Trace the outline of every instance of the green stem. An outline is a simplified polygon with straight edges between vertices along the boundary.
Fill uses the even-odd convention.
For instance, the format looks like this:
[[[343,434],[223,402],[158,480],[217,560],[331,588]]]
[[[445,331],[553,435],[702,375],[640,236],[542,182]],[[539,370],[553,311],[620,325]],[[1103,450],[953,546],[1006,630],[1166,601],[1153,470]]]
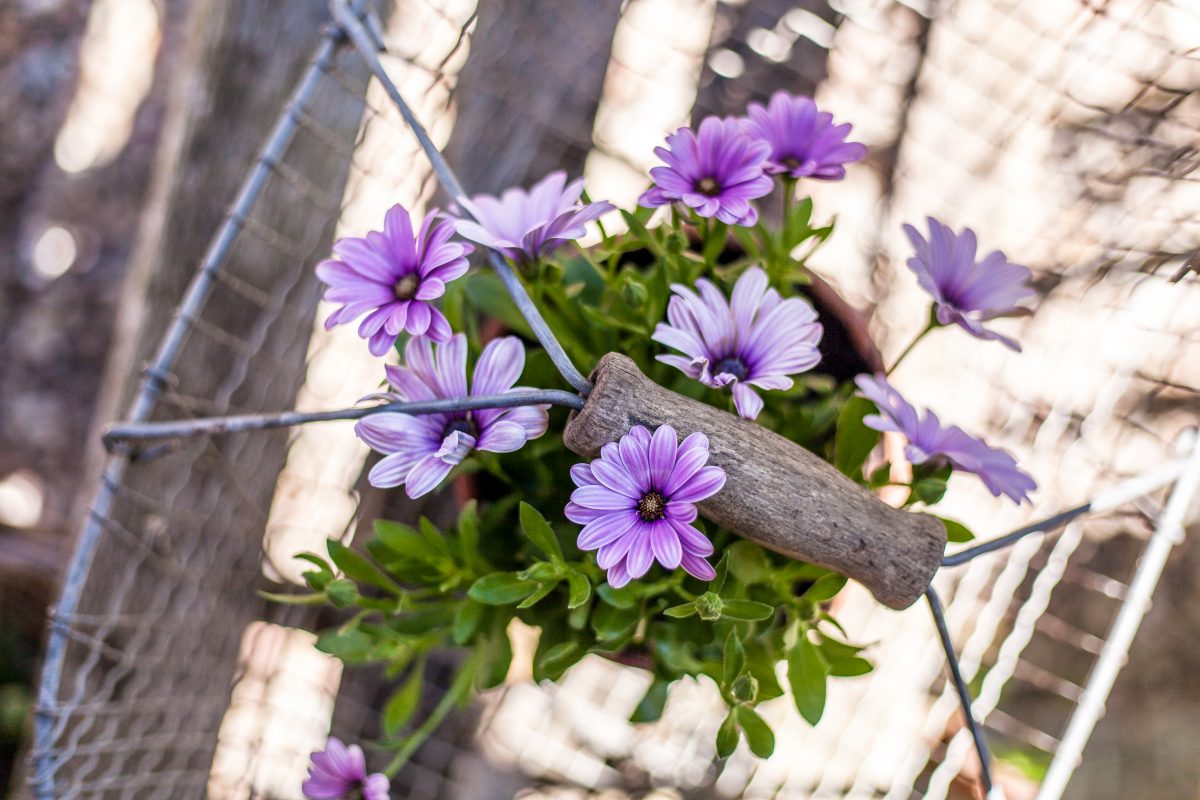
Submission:
[[[440,725],[452,709],[467,698],[480,664],[481,651],[476,650],[463,664],[443,698],[420,727],[409,736],[393,760],[385,767],[384,772],[390,779],[395,777],[399,771],[419,748]]]
[[[886,374],[890,376],[901,363],[924,337],[937,326],[936,321],[932,319],[927,325],[903,351],[887,371]]]
[[[797,183],[796,179],[789,177],[785,177],[783,181],[783,196],[782,200],[783,216],[781,229],[786,230],[791,214],[794,201],[795,189]]]

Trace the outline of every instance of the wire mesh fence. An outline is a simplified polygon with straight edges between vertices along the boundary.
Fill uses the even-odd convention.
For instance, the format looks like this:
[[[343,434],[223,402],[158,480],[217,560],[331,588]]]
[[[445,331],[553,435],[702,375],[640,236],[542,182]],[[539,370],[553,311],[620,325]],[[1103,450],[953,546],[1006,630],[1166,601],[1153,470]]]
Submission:
[[[1049,514],[1173,458],[1176,433],[1196,421],[1200,366],[1196,282],[1186,277],[1200,243],[1195,188],[1200,11],[1177,2],[821,2],[717,3],[710,0],[632,0],[599,4],[593,16],[556,0],[509,0],[493,4],[400,0],[382,9],[383,66],[473,192],[529,183],[553,167],[587,175],[590,195],[630,204],[662,134],[698,115],[733,112],[779,88],[813,92],[873,148],[868,166],[816,194],[818,214],[839,215],[839,232],[812,265],[855,303],[875,309],[873,328],[886,353],[908,338],[914,285],[903,272],[899,224],[930,212],[975,228],[986,241],[1036,268],[1043,296],[1037,316],[1016,325],[1028,352],[1019,357],[936,338],[898,374],[915,396],[1023,452],[1042,486],[1036,511]],[[366,450],[340,423],[294,430],[221,435],[113,453],[55,613],[39,703],[33,791],[40,797],[297,797],[306,757],[329,728],[355,739],[375,737],[387,681],[369,672],[341,682],[338,665],[306,649],[313,616],[267,608],[251,589],[298,575],[291,557],[382,513],[415,514],[414,508],[365,485]],[[825,720],[811,729],[781,702],[773,711],[779,747],[767,762],[740,751],[723,763],[711,749],[720,699],[703,684],[677,685],[661,722],[635,727],[626,721],[645,687],[640,672],[589,656],[561,684],[539,688],[514,671],[508,686],[447,722],[392,785],[401,797],[642,796],[666,786],[679,795],[729,797],[972,797],[978,771],[934,633],[922,611],[895,614],[854,588],[838,599],[852,637],[873,643],[874,675],[832,687]],[[351,331],[323,331],[313,268],[337,234],[362,232],[396,201],[411,206],[438,200],[430,163],[357,52],[334,30],[313,32],[317,55],[216,243],[131,411],[135,421],[344,406],[376,388],[380,376]],[[1127,591],[1141,542],[1161,513],[1161,488],[1136,505],[1071,523],[1056,537],[1033,537],[939,579],[949,624],[1010,797],[1035,796]],[[1027,519],[957,485],[949,512],[991,535]],[[450,674],[430,668],[425,703],[432,707]],[[446,513],[446,496],[425,510]]]

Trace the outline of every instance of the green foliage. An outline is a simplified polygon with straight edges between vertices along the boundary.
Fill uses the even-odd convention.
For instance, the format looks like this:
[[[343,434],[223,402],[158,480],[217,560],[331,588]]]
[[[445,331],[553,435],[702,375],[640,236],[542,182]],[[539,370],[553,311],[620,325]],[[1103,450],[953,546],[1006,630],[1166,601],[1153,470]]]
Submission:
[[[316,647],[350,664],[382,663],[397,683],[381,714],[398,769],[452,707],[505,680],[513,655],[507,631],[515,619],[540,631],[532,666],[535,680],[557,680],[586,654],[635,654],[646,662],[653,679],[630,719],[641,722],[660,718],[671,682],[686,678],[714,682],[730,708],[717,734],[717,753],[727,757],[744,737],[750,751],[763,758],[774,750],[774,733],[754,708],[789,693],[803,717],[815,725],[823,713],[827,680],[869,673],[871,665],[827,610],[847,579],[815,565],[794,562],[700,520],[696,522],[715,545],[717,578],[709,583],[656,567],[642,579],[617,590],[606,584],[593,554],[575,548],[579,527],[566,521],[562,512],[573,488],[567,472],[578,459],[561,444],[565,413],[553,410],[548,434],[509,454],[476,453],[468,463],[478,500],[465,504],[452,530],[442,530],[425,518],[412,525],[379,520],[363,553],[331,540],[327,557],[305,553],[307,594],[268,596],[275,601],[302,604],[325,603],[345,611],[346,621],[320,635]],[[749,265],[762,264],[774,289],[795,296],[811,280],[803,261],[833,228],[814,224],[812,202],[807,199],[784,203],[784,217],[749,228],[685,219],[677,213],[651,228],[649,208],[621,214],[628,232],[522,270],[527,287],[556,337],[584,372],[607,351],[626,353],[654,381],[683,395],[726,409],[732,408],[729,392],[709,389],[654,358],[665,351],[649,337],[665,317],[673,285],[707,277],[727,291]],[[875,406],[818,369],[797,377],[792,390],[766,392],[758,423],[823,456],[853,480],[876,489],[890,482],[890,464],[872,465],[880,435],[862,422]],[[493,272],[481,269],[448,286],[443,307],[456,330],[466,331],[472,353],[479,354],[484,320],[493,319],[526,340],[527,358],[521,386],[565,386]],[[425,660],[432,649],[454,647],[464,654],[448,694],[423,720],[417,710]],[[950,470],[928,465],[916,468],[909,503],[934,504],[944,493]],[[953,542],[970,535],[961,524],[943,520]],[[786,663],[786,687],[776,669]]]

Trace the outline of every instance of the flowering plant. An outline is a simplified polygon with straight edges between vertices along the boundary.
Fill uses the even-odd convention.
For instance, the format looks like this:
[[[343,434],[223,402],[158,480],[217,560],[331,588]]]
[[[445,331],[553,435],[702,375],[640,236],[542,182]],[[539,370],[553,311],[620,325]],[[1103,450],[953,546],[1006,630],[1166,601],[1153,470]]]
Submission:
[[[590,652],[646,668],[655,677],[632,719],[647,722],[661,715],[671,682],[683,679],[711,681],[730,706],[715,746],[726,757],[742,737],[757,756],[771,755],[775,738],[755,706],[786,695],[812,725],[822,717],[827,679],[863,675],[872,665],[835,620],[830,603],[847,579],[829,570],[778,555],[701,518],[697,505],[725,490],[725,471],[714,463],[703,431],[681,438],[671,426],[634,426],[587,463],[560,442],[567,415],[523,393],[564,385],[548,353],[492,269],[465,269],[470,245],[453,241],[454,234],[501,254],[518,273],[549,328],[574,363],[591,366],[608,351],[625,354],[656,384],[721,408],[796,442],[871,491],[897,482],[879,444],[884,431],[908,440],[904,508],[928,509],[942,498],[952,471],[975,473],[993,493],[1021,503],[1035,486],[1010,455],[914,409],[868,360],[824,361],[821,347],[827,324],[807,294],[812,280],[804,261],[833,231],[814,222],[806,181],[840,179],[867,151],[809,100],[780,94],[742,119],[711,119],[670,135],[638,208],[618,211],[582,196],[582,183],[555,172],[533,188],[459,202],[457,221],[431,212],[415,234],[407,210],[392,208],[381,231],[341,241],[317,270],[337,308],[329,325],[355,322],[376,355],[396,343],[401,366],[380,366],[388,401],[428,407],[367,415],[356,427],[357,436],[383,456],[370,470],[370,483],[418,497],[456,482],[470,497],[451,526],[378,520],[363,553],[331,539],[326,554],[305,553],[311,595],[274,597],[355,610],[344,623],[321,634],[316,646],[351,665],[382,661],[399,683],[382,713],[393,775],[453,706],[505,680],[513,656],[507,631],[515,619],[539,631],[532,676],[553,681]],[[930,220],[930,241],[908,228],[916,252],[910,265],[934,301],[926,331],[953,324],[980,338],[1012,342],[982,327],[982,320],[1011,312],[1028,293],[1028,271],[995,252],[977,261],[975,237]],[[431,715],[415,720],[427,655],[446,646],[466,651],[451,687]],[[312,778],[326,791],[332,760],[347,749],[332,740]],[[342,770],[359,785],[370,779],[353,749],[354,763]],[[945,520],[951,541],[971,538],[962,524]],[[596,242],[584,248],[577,242],[597,222]]]

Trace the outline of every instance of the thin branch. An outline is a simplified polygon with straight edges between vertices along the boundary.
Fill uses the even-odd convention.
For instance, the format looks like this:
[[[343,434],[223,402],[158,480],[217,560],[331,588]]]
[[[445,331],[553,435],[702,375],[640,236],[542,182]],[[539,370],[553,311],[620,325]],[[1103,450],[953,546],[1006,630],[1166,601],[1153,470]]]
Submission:
[[[496,395],[443,399],[406,403],[387,403],[381,405],[315,412],[288,412],[219,417],[148,423],[119,423],[109,428],[102,440],[110,451],[123,442],[184,438],[205,435],[254,431],[336,420],[354,420],[381,413],[429,414],[458,412],[489,408],[505,408],[545,404],[561,406],[579,410],[584,406],[584,399],[566,390],[545,390],[517,391]]]

